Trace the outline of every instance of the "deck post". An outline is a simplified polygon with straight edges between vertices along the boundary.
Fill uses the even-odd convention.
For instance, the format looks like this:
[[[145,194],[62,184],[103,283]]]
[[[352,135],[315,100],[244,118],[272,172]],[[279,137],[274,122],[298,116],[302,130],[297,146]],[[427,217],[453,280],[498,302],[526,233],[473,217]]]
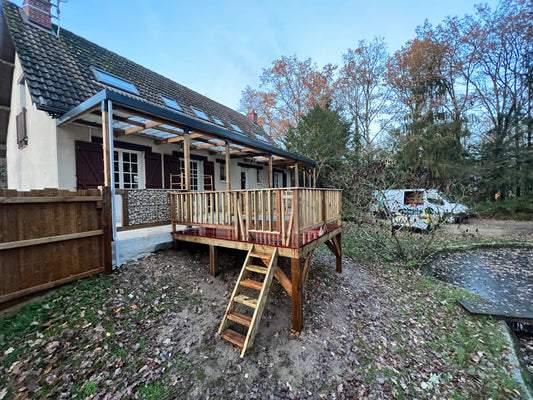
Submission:
[[[297,162],[296,161],[294,167],[295,183],[295,187],[299,187],[299,163]]]
[[[316,188],[316,167],[313,167],[313,188]]]
[[[295,188],[292,192],[293,197],[292,198],[292,219],[293,226],[292,227],[292,242],[293,243],[289,242],[292,247],[299,247],[300,220],[299,219],[299,190]],[[288,239],[291,240],[291,238]]]
[[[103,239],[103,252],[102,257],[104,268],[104,273],[109,274],[112,272],[112,248],[111,244],[113,236],[113,228],[111,196],[111,191],[109,187],[104,186],[99,188],[102,196],[101,221],[103,232],[104,230]]]
[[[183,137],[184,135],[184,145],[183,143],[184,151],[184,159],[185,181],[185,189],[188,193],[190,190],[190,181],[191,183],[190,176],[190,135],[188,131],[185,131]]]
[[[334,243],[337,248],[336,261],[336,272],[341,273],[342,273],[342,233],[339,233],[338,235],[333,238]]]
[[[301,267],[301,263],[299,258],[291,258],[291,272],[292,294],[293,323],[292,329],[299,332],[303,329],[303,293]]]
[[[226,165],[225,163],[226,173],[226,188],[228,191],[231,190],[230,171],[230,148],[229,141],[225,141],[225,157]]]
[[[218,271],[218,247],[213,245],[209,245],[209,249],[210,269],[210,273],[213,277],[217,275]]]
[[[273,157],[271,154],[269,157],[269,188],[273,188]]]

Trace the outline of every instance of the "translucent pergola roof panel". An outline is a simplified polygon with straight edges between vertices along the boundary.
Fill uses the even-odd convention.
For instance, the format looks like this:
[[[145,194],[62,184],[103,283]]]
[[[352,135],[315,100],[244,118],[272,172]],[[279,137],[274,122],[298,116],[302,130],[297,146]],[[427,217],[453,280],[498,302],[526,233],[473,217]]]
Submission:
[[[137,116],[132,116],[134,117],[129,118],[130,120],[143,123],[147,123],[151,121],[151,120]]]
[[[178,104],[176,100],[170,98],[160,94],[160,96],[167,106],[180,111],[183,111],[182,107]]]
[[[202,110],[192,107],[191,108],[196,115],[200,118],[204,119],[205,120],[209,120],[209,117]]]
[[[99,69],[93,67],[93,72],[97,80],[102,83],[133,93],[138,95],[139,93],[137,89],[134,84],[124,79]]]

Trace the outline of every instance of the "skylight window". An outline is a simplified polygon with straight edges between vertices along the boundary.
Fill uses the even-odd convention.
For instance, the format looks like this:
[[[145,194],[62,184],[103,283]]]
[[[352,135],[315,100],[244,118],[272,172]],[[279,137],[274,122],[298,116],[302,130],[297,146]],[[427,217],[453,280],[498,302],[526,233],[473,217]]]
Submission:
[[[192,107],[191,108],[198,117],[207,120],[209,120],[209,118],[202,110]]]
[[[238,132],[243,133],[243,131],[239,128],[240,127],[232,123],[229,124],[233,127],[234,130]]]
[[[160,96],[166,105],[167,106],[174,109],[181,111],[183,111],[182,107],[173,99],[167,97],[162,95],[160,95]]]
[[[99,69],[93,68],[94,75],[99,82],[130,92],[136,94],[140,94],[134,85],[134,84],[116,76],[110,74]]]
[[[213,117],[213,119],[218,125],[223,126],[224,126],[223,122],[219,119],[215,117]]]

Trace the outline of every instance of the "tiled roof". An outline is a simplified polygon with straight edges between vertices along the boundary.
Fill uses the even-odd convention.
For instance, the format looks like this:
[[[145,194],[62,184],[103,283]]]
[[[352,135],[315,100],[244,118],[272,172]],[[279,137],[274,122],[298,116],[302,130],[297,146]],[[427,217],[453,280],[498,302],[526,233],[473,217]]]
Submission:
[[[12,3],[2,0],[2,10],[14,43],[15,49],[20,59],[32,100],[41,109],[61,114],[70,110],[107,87],[96,80],[92,68],[97,68],[133,83],[140,93],[137,97],[162,107],[166,106],[160,94],[178,101],[186,114],[194,118],[198,118],[191,107],[202,109],[210,118],[215,117],[222,121],[227,129],[235,131],[230,124],[237,124],[245,135],[255,140],[259,138],[253,133],[258,133],[268,143],[275,143],[261,127],[244,115],[123,57],[62,28],[59,37],[35,26],[24,22],[19,7]],[[211,120],[212,124],[217,126],[215,121]]]

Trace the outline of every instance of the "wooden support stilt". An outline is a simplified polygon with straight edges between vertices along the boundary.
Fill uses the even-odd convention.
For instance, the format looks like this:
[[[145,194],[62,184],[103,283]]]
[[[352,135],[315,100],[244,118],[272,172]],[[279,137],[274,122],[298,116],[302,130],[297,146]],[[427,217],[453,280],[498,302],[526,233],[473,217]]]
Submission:
[[[293,324],[292,328],[299,333],[303,328],[303,293],[301,267],[301,263],[299,258],[291,258],[291,272],[292,292]]]
[[[218,271],[218,247],[217,247],[213,245],[209,245],[209,249],[210,269],[210,273],[213,277],[217,275]]]
[[[340,233],[335,237],[333,239],[334,241],[338,250],[338,254],[336,256],[336,272],[341,273],[342,273],[342,240],[342,234]]]

